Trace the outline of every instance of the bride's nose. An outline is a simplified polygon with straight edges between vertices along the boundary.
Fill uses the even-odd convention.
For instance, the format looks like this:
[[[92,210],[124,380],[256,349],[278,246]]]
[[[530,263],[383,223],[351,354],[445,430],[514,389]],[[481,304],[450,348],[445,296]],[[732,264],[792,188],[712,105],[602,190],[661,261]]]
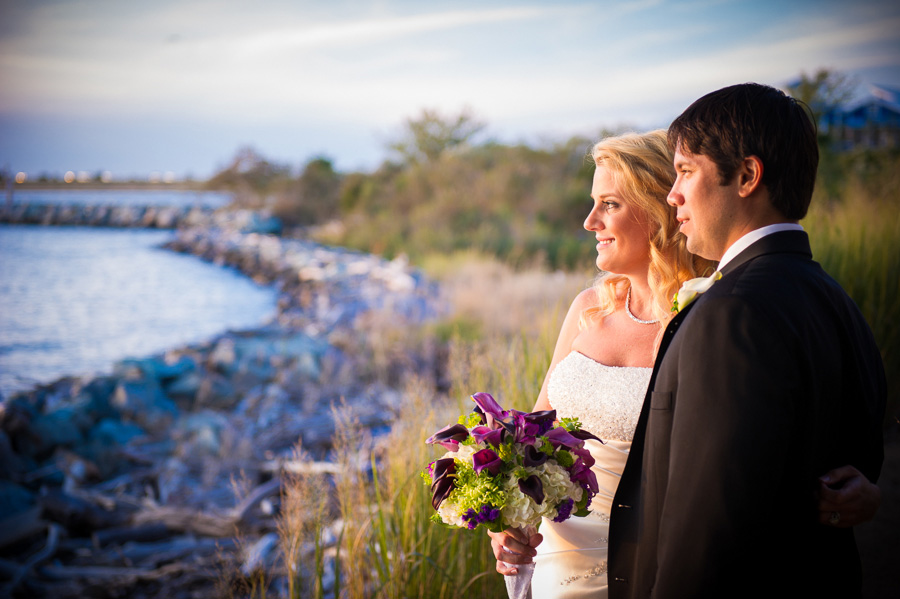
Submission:
[[[594,206],[587,216],[583,224],[583,228],[588,231],[596,231],[605,228],[597,206]]]

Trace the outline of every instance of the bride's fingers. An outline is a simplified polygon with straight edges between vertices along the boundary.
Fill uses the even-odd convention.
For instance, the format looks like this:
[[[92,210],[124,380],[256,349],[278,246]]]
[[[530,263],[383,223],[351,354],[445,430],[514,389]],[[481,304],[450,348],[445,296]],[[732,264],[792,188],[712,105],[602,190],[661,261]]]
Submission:
[[[502,534],[496,538],[492,538],[491,543],[492,549],[496,559],[502,561],[518,564],[530,563],[532,557],[536,554],[535,550],[512,539],[502,540]]]
[[[504,576],[517,574],[518,570],[514,567],[499,560],[496,563],[496,571]]]

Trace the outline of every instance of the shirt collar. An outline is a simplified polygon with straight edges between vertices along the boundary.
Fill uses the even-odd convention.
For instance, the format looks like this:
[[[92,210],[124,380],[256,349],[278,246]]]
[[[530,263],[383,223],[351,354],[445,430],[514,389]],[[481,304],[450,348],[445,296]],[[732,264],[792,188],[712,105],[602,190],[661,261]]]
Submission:
[[[766,236],[777,232],[786,231],[804,231],[803,227],[798,224],[788,223],[777,223],[779,224],[768,225],[745,234],[727,249],[719,263],[717,270],[721,271],[724,266],[752,244]]]

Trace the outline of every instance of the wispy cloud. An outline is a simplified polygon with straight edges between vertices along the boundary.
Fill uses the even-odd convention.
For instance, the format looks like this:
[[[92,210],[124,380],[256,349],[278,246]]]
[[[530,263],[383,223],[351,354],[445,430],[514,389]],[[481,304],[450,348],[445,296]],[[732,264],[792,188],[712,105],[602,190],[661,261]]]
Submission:
[[[458,11],[390,18],[326,24],[257,33],[245,39],[237,41],[235,45],[238,50],[256,53],[263,53],[289,49],[322,47],[332,45],[358,45],[394,39],[401,37],[480,24],[510,22],[543,17],[553,13],[553,9],[522,7],[502,9]]]

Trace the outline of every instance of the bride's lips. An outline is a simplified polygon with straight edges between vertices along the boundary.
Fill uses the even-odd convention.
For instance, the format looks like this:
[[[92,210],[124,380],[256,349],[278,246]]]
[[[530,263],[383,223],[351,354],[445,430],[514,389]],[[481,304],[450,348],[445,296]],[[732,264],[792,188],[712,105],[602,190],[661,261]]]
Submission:
[[[598,243],[597,242],[596,248],[599,252],[602,249],[611,245],[614,240],[611,238],[608,238],[604,239],[597,239]]]

